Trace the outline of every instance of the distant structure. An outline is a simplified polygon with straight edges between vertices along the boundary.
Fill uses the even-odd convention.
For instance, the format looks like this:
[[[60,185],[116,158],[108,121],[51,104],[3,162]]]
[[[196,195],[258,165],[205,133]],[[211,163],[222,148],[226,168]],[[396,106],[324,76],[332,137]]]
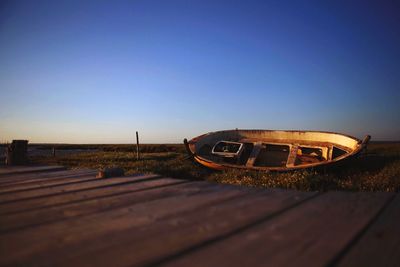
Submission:
[[[6,165],[23,165],[28,163],[28,155],[27,151],[28,145],[28,140],[13,140],[11,144],[9,144],[6,148],[6,162],[5,160]]]

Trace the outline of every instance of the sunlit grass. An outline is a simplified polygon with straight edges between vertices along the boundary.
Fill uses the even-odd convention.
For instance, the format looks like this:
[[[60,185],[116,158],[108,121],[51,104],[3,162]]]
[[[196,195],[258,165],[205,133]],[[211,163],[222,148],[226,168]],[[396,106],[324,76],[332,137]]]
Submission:
[[[199,179],[222,183],[256,187],[283,188],[311,191],[343,190],[358,191],[400,191],[400,143],[377,143],[370,145],[367,154],[355,160],[351,164],[338,169],[319,172],[309,170],[281,173],[248,171],[242,170],[212,171],[201,166],[188,159],[181,145],[158,148],[154,145],[150,148],[142,148],[142,151],[160,151],[171,150],[175,152],[167,152],[141,153],[141,159],[136,161],[136,154],[133,149],[125,147],[111,146],[96,152],[86,152],[67,155],[60,155],[55,157],[47,156],[38,156],[33,158],[34,162],[63,165],[72,168],[89,168],[100,169],[108,167],[122,167],[127,174],[154,173],[176,178],[187,179]]]

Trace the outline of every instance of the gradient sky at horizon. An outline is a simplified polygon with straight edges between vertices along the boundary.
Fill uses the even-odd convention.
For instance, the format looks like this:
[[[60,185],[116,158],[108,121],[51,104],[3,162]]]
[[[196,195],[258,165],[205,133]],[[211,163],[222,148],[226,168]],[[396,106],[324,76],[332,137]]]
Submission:
[[[238,1],[0,1],[0,142],[16,139],[28,139],[32,142],[95,143],[130,143],[134,141],[134,132],[139,131],[143,143],[176,143],[208,131],[238,128],[319,130],[341,132],[361,138],[366,134],[371,134],[374,140],[400,140],[400,5],[393,1]]]

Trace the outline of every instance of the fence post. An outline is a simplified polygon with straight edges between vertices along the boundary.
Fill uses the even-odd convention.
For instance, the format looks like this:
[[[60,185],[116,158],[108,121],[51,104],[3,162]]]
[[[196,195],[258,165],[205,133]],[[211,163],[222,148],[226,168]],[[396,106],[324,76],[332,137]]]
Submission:
[[[140,151],[139,142],[139,138],[138,131],[136,131],[136,144],[137,160],[141,159],[140,158]]]

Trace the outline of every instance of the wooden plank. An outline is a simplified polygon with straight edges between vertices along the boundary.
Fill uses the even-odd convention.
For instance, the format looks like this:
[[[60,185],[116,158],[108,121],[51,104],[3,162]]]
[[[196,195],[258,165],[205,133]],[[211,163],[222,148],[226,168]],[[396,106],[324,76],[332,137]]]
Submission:
[[[398,266],[400,261],[400,194],[397,194],[393,201],[387,206],[376,220],[353,246],[347,251],[342,259],[338,262],[337,266]]]
[[[88,264],[90,258],[91,264],[106,266],[112,264],[112,258],[118,258],[118,266],[144,266],[157,265],[161,259],[181,252],[186,250],[225,236],[235,232],[242,228],[275,215],[309,197],[315,195],[312,193],[286,192],[254,192],[242,197],[233,199],[200,209],[196,209],[183,215],[172,216],[141,227],[136,227],[121,231],[109,233],[96,238],[96,245],[89,247],[87,243],[78,249],[71,250],[67,259],[71,264]],[[57,265],[66,263],[57,261]],[[101,242],[101,240],[109,240],[109,242]],[[128,253],[133,251],[136,253]]]
[[[10,175],[18,180],[6,182],[11,176],[0,177],[0,194],[11,198],[0,204],[0,261],[0,265],[58,265],[141,266],[146,265],[193,266],[226,266],[305,265],[318,266],[322,265],[367,266],[396,265],[399,260],[399,247],[400,200],[398,195],[387,193],[361,193],[331,192],[315,197],[316,193],[276,190],[263,190],[198,182],[192,182],[152,176],[148,179],[142,177],[131,180],[100,179],[92,181],[75,182],[66,174],[60,178],[56,175],[48,175],[48,181],[40,173]]]
[[[26,173],[11,175],[0,177],[0,186],[7,185],[9,185],[26,182],[33,181],[36,179],[49,178],[57,178],[59,175],[62,176],[62,173],[69,172],[72,170],[55,170],[57,171],[40,172]]]
[[[1,231],[18,228],[30,225],[36,225],[62,219],[70,218],[100,211],[128,205],[132,203],[138,203],[141,201],[152,200],[158,197],[160,198],[170,194],[177,194],[179,190],[186,189],[188,183],[194,183],[189,181],[165,178],[163,179],[149,180],[141,182],[121,185],[121,187],[126,187],[130,189],[123,192],[117,192],[114,194],[104,195],[99,197],[89,198],[78,201],[69,202],[53,206],[40,208],[31,210],[3,215],[0,224]],[[200,187],[195,189],[200,190]]]
[[[0,222],[0,233],[12,230],[20,229],[25,227],[47,223],[84,215],[100,212],[155,199],[160,198],[175,196],[183,192],[188,193],[197,192],[201,190],[205,190],[211,186],[206,184],[193,186],[193,182],[171,179],[150,180],[140,183],[124,185],[130,187],[130,190],[121,194],[105,196],[97,198],[50,207],[45,209],[35,210],[3,216]]]
[[[2,166],[0,169],[0,177],[13,174],[29,173],[34,172],[44,172],[48,171],[65,170],[66,168],[62,166]]]
[[[74,174],[62,177],[58,177],[54,179],[44,178],[38,181],[34,181],[15,184],[3,186],[0,187],[0,194],[21,192],[22,191],[48,187],[58,185],[66,185],[72,183],[92,180],[96,179],[96,171],[87,171],[80,174]]]
[[[148,185],[147,180],[158,179],[151,183],[151,186],[163,185],[167,181],[160,181],[161,177],[157,175],[143,175],[141,176],[136,176],[132,177],[132,180],[126,183],[113,185],[109,186],[90,188],[83,190],[67,192],[61,193],[63,194],[49,195],[44,197],[28,199],[27,200],[0,204],[0,215],[12,214],[22,212],[39,209],[45,209],[51,207],[68,203],[84,201],[87,200],[101,197],[126,193],[132,190],[137,190],[145,188]],[[175,181],[177,179],[169,179]],[[166,180],[166,178],[162,179]]]
[[[259,141],[255,143],[252,151],[246,163],[247,168],[248,167],[252,167],[254,164],[256,159],[260,152],[262,148],[262,142]]]
[[[209,245],[171,259],[169,262],[164,262],[166,266],[223,266],[293,266],[293,264],[300,266],[323,266],[330,262],[369,222],[383,207],[392,195],[385,193],[363,193],[329,192],[311,200],[300,206],[256,226]]]
[[[42,197],[80,190],[84,190],[92,188],[97,188],[107,186],[115,185],[123,183],[128,183],[136,179],[140,179],[137,177],[119,177],[115,178],[95,178],[92,180],[72,183],[64,185],[57,185],[49,187],[29,190],[14,193],[14,192],[2,194],[0,196],[0,203],[6,203],[16,201],[21,201],[31,199],[31,198]]]
[[[19,184],[36,182],[40,181],[56,179],[66,177],[70,177],[83,174],[90,173],[96,173],[96,171],[91,169],[81,169],[77,170],[66,170],[43,172],[37,172],[24,174],[20,174],[1,177],[0,180],[0,188],[8,186],[19,185]]]
[[[286,166],[290,167],[294,167],[295,161],[296,161],[297,153],[299,146],[299,144],[293,144],[291,147],[290,154],[289,154]]]
[[[206,206],[213,206],[233,198],[239,198],[248,192],[248,189],[233,187],[210,186],[210,184],[199,182],[195,183],[207,185],[207,189],[186,192],[182,189],[178,195],[147,201],[121,208],[68,220],[38,226],[0,235],[0,251],[4,252],[0,260],[0,265],[22,265],[33,264],[38,265],[47,264],[59,264],[71,256],[79,254],[93,247],[115,243],[121,236],[115,238],[111,237],[116,233],[124,234],[125,238],[140,232],[139,229],[155,223],[159,224],[165,218],[194,211]]]

